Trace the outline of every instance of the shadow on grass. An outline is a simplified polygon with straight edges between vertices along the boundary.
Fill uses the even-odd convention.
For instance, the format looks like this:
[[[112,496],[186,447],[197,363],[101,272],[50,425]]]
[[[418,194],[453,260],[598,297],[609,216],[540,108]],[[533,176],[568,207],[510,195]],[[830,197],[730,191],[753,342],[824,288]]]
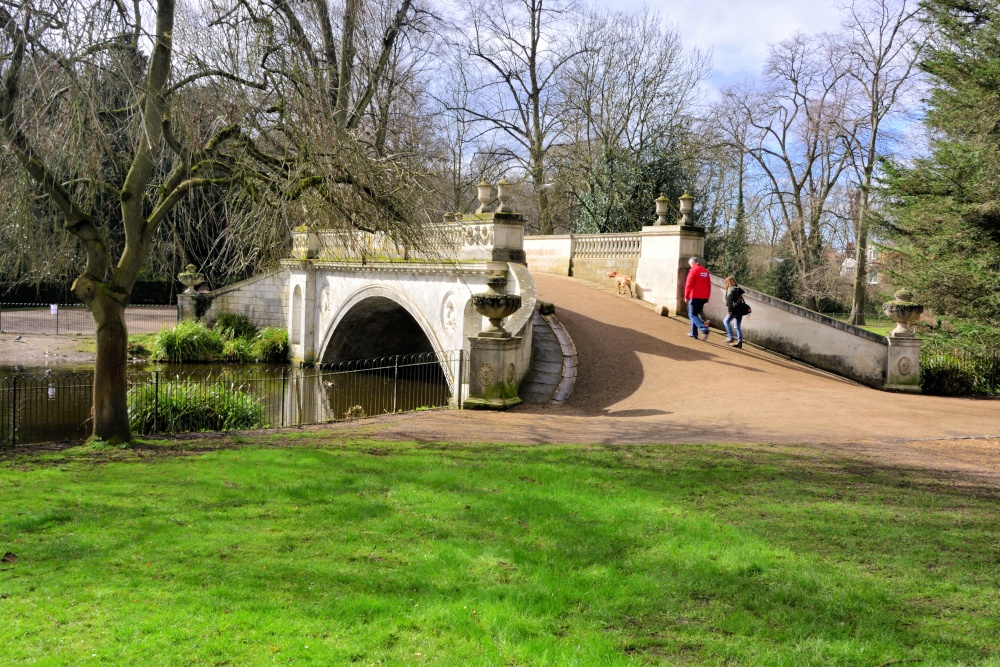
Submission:
[[[16,534],[21,561],[1,579],[14,626],[0,640],[26,656],[34,640],[17,630],[52,615],[65,621],[51,632],[53,642],[73,633],[75,647],[100,642],[104,631],[137,638],[119,657],[140,662],[164,655],[207,663],[216,644],[202,629],[225,625],[217,645],[237,664],[259,662],[255,649],[277,645],[288,660],[306,660],[291,647],[308,644],[319,662],[412,662],[415,654],[438,656],[438,664],[534,664],[545,654],[551,664],[631,664],[633,658],[657,662],[855,665],[906,659],[956,663],[983,661],[995,649],[998,517],[995,501],[922,481],[905,471],[853,467],[835,459],[763,452],[737,447],[417,447],[401,443],[360,443],[329,448],[243,449],[137,466],[131,463],[0,472],[0,485],[17,479],[18,489],[0,511],[0,535]]]

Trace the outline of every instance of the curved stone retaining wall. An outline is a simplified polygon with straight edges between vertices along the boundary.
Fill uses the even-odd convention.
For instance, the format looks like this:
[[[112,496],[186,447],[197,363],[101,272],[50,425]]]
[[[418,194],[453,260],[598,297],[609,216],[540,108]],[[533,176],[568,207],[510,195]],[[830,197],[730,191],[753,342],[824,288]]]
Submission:
[[[753,312],[742,319],[742,327],[745,340],[817,367],[876,388],[884,387],[889,353],[888,340],[884,337],[748,288],[743,288],[746,293],[744,297]],[[725,279],[712,275],[713,286],[711,298],[703,313],[720,329],[727,313],[723,285]]]

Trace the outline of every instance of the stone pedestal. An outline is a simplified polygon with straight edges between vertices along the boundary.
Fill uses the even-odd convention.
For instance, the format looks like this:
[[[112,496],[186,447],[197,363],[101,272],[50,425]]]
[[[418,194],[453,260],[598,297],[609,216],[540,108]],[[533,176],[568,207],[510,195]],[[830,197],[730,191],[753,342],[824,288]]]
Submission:
[[[198,320],[195,301],[195,294],[190,294],[185,292],[177,294],[178,318],[181,320]]]
[[[517,368],[519,348],[522,342],[522,337],[495,338],[479,336],[470,337],[469,388],[469,395],[463,402],[463,409],[480,409],[503,410],[520,404],[517,382],[526,370]]]
[[[693,256],[702,257],[704,249],[705,232],[701,227],[685,225],[644,226],[641,233],[641,252],[636,272],[636,283],[643,291],[643,299],[654,303],[659,313],[664,315],[664,310],[674,314],[687,312],[683,296],[684,286],[689,268],[688,259]]]
[[[915,336],[895,336],[891,335],[887,337],[889,345],[885,390],[910,393],[920,393],[919,374],[919,367],[921,340]]]

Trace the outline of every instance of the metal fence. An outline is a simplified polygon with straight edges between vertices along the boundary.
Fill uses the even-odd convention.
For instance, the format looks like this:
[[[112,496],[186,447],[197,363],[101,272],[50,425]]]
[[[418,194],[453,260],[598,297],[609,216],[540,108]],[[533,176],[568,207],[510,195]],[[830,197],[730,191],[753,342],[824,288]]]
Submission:
[[[965,349],[946,349],[931,347],[924,347],[921,352],[920,366],[922,388],[929,393],[948,395],[975,394],[986,395],[1000,395],[1000,350],[992,349],[971,350]]]
[[[295,367],[172,368],[129,372],[128,409],[133,432],[142,435],[263,428],[325,423],[367,416],[445,406],[460,406],[468,381],[467,352],[457,351],[439,355],[431,353],[380,358],[303,368]],[[12,375],[0,378],[0,446],[87,438],[91,430],[92,372],[52,373],[44,375]]]
[[[90,311],[82,304],[46,304],[0,303],[0,332],[22,334],[62,334],[95,335],[95,326]],[[137,334],[150,333],[157,333],[164,328],[175,326],[178,321],[178,307],[173,305],[128,305],[124,314],[129,333]]]

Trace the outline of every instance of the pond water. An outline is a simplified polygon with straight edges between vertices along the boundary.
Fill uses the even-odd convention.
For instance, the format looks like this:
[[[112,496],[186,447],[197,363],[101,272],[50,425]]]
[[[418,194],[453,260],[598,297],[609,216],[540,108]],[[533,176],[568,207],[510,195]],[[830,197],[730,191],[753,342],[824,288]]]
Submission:
[[[147,434],[198,430],[197,422],[165,418],[166,406],[180,394],[214,400],[220,389],[252,397],[249,401],[263,407],[265,425],[272,427],[331,422],[349,418],[448,405],[453,397],[449,380],[461,374],[461,357],[441,362],[432,354],[343,363],[332,367],[303,367],[242,364],[133,364],[128,371],[130,390],[130,413],[144,410],[150,416],[137,431]],[[89,435],[93,380],[91,366],[0,367],[0,446],[84,438]]]

